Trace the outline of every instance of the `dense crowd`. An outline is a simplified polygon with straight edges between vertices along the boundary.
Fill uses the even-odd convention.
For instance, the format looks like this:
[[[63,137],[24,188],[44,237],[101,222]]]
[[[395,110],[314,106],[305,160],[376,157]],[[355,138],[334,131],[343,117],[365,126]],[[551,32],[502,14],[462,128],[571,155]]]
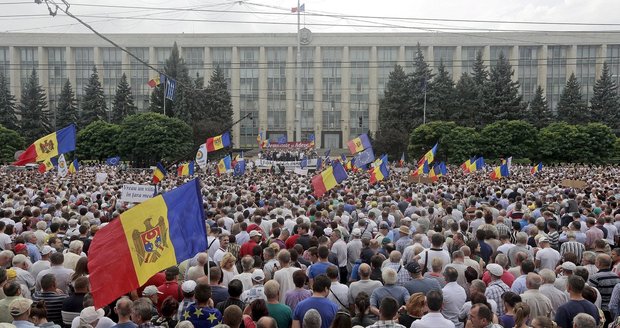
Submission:
[[[43,174],[33,171],[0,169],[0,326],[43,327],[149,328],[154,326],[188,328],[232,327],[327,328],[371,327],[546,328],[554,327],[569,328],[619,327],[620,307],[620,207],[619,168],[573,165],[546,167],[534,177],[527,167],[512,165],[510,176],[493,182],[485,172],[463,173],[456,167],[450,167],[449,173],[434,184],[411,183],[406,169],[392,167],[388,179],[370,186],[367,172],[351,172],[348,179],[319,199],[313,196],[308,177],[284,171],[278,174],[248,170],[241,176],[200,173],[207,230],[208,249],[151,277],[144,285],[103,308],[95,308],[89,288],[88,256],[93,236],[135,204],[122,202],[120,195],[123,183],[150,184],[151,172],[138,170],[119,171],[105,166],[82,167],[78,173],[60,179],[53,171]],[[165,192],[187,181],[190,177],[168,177],[161,182],[159,190]],[[585,181],[585,188],[571,188],[561,185],[564,178]],[[95,174],[108,172],[107,181],[96,183]],[[110,258],[110,271],[114,272],[114,260]]]
[[[318,155],[314,149],[302,149],[286,150],[270,149],[261,150],[258,154],[258,158],[262,159],[276,161],[300,161],[304,158],[317,158]]]

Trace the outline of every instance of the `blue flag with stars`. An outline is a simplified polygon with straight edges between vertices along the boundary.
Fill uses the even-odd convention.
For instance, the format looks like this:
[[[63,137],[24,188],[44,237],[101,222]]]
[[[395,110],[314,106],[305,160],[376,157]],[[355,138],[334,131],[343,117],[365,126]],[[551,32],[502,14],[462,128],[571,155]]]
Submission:
[[[206,307],[201,308],[196,306],[196,304],[190,304],[186,309],[181,315],[182,318],[191,322],[195,328],[210,328],[214,327],[222,322],[222,314],[216,308]]]

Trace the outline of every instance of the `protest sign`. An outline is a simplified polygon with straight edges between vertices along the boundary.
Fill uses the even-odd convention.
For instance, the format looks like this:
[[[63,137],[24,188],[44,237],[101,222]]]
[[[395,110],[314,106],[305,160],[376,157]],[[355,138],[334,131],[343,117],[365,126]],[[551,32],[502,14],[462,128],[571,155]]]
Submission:
[[[128,184],[124,184],[121,193],[121,200],[127,202],[139,203],[144,201],[153,197],[155,192],[155,186],[151,185]]]

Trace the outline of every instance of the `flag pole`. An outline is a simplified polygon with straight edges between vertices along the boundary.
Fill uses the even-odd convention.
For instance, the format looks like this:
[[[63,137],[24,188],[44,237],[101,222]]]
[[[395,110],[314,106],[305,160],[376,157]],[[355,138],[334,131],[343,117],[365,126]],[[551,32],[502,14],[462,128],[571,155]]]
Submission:
[[[296,120],[295,122],[296,126],[295,141],[300,142],[301,140],[301,118],[302,112],[301,107],[301,70],[300,66],[301,58],[300,45],[301,47],[300,34],[300,0],[298,0],[297,9],[297,43],[296,66],[296,107],[295,116]]]
[[[426,79],[425,77],[424,84],[424,96],[423,113],[423,124],[426,124],[426,112],[427,94]]]
[[[163,111],[164,117],[166,114],[166,100],[167,84],[167,79],[166,77],[166,82],[164,82],[164,86],[163,99]]]

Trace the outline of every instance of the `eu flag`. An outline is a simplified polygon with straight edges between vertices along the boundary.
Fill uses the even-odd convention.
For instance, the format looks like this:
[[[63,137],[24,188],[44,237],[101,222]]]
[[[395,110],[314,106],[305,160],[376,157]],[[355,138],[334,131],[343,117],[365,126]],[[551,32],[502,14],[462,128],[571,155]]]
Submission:
[[[106,160],[106,164],[110,166],[115,166],[119,164],[120,160],[120,156],[115,156],[117,157],[111,157],[107,159]]]

